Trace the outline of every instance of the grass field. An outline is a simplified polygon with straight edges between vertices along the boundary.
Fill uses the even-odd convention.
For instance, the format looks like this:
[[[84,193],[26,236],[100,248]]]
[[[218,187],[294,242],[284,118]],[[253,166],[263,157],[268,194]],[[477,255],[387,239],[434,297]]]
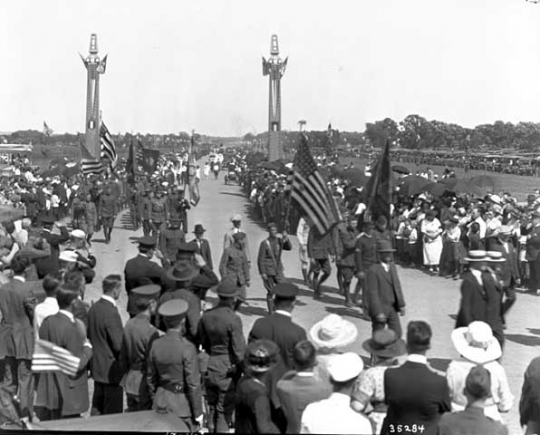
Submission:
[[[495,188],[493,193],[499,193],[503,191],[509,192],[512,196],[516,197],[519,202],[525,202],[528,194],[534,193],[535,189],[540,189],[540,178],[538,177],[513,175],[496,173],[488,171],[476,170],[472,170],[467,173],[461,168],[453,168],[458,178],[468,179],[480,175],[490,175],[495,181]],[[398,164],[406,167],[413,173],[424,171],[428,166],[441,178],[446,166],[424,165],[417,165],[410,163],[391,162],[391,166]],[[340,164],[348,164],[351,162],[358,168],[363,168],[369,162],[365,159],[353,158],[340,158]],[[489,187],[485,193],[492,193]]]

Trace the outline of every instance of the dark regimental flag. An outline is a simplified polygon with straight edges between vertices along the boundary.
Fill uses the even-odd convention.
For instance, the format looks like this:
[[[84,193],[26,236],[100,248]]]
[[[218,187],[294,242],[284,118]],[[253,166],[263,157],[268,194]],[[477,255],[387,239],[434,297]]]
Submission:
[[[133,139],[132,137],[130,144],[129,152],[128,157],[126,163],[126,170],[128,178],[128,182],[134,183],[133,182],[135,181],[136,167],[136,159],[134,151],[134,146]]]
[[[146,148],[142,148],[142,163],[143,169],[146,173],[151,174],[156,171],[159,160],[160,153],[159,150],[148,149]]]
[[[47,137],[51,137],[53,133],[53,130],[49,127],[45,121],[43,123],[43,131],[44,133]]]
[[[102,156],[109,160],[111,167],[115,168],[117,163],[118,158],[115,145],[112,137],[104,122],[102,120],[101,125],[100,132],[101,152]]]
[[[306,136],[301,133],[299,146],[294,161],[294,174],[292,182],[291,198],[297,203],[300,208],[301,213],[311,225],[315,225],[321,234],[325,234],[336,224],[341,221],[341,216],[337,206],[335,200],[318,170],[315,162],[309,150]]]
[[[37,339],[35,343],[34,352],[32,358],[32,372],[57,372],[59,371],[69,376],[74,376],[77,374],[80,363],[80,359],[67,350],[63,348],[45,340]]]
[[[385,216],[390,223],[390,205],[392,201],[391,171],[389,151],[390,143],[386,140],[384,148],[375,166],[372,171],[372,175],[368,182],[365,190],[366,196],[366,209],[364,221],[375,220],[381,216]]]

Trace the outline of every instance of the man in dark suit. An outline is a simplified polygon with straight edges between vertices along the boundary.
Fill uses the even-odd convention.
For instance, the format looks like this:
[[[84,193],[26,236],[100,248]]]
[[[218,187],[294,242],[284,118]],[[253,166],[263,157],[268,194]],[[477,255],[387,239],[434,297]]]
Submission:
[[[188,308],[188,303],[180,299],[176,299],[168,301],[158,308],[158,314],[164,318],[167,329],[166,335],[154,341],[151,347],[147,361],[147,380],[149,392],[153,402],[153,409],[162,413],[170,413],[182,419],[193,432],[201,426],[203,421],[201,380],[196,349],[194,345],[184,338],[181,333],[186,312]]]
[[[540,211],[536,210],[531,214],[532,226],[531,230],[527,237],[526,250],[526,259],[529,263],[530,267],[530,277],[529,290],[534,293],[540,293],[540,219]]]
[[[500,252],[506,261],[500,264],[500,278],[502,281],[503,290],[505,297],[502,307],[501,313],[504,323],[504,316],[516,301],[516,294],[515,287],[520,285],[521,283],[518,265],[518,255],[516,249],[511,241],[512,230],[509,226],[503,225],[496,230],[497,237],[493,238],[490,250]]]
[[[259,319],[255,322],[249,335],[248,342],[250,343],[260,339],[266,339],[271,340],[276,343],[279,348],[280,352],[277,364],[269,373],[269,383],[268,387],[273,406],[273,411],[275,415],[274,421],[280,421],[280,430],[284,431],[286,426],[286,421],[283,415],[279,398],[277,394],[276,387],[277,383],[285,373],[293,368],[293,354],[294,348],[298,342],[303,341],[307,339],[306,331],[303,328],[292,321],[292,312],[299,289],[292,283],[285,282],[277,284],[273,289],[274,297],[274,313]]]
[[[387,414],[380,434],[398,433],[400,427],[403,434],[422,433],[426,435],[437,435],[437,425],[440,417],[443,413],[451,411],[451,402],[447,383],[445,378],[437,374],[428,366],[426,353],[429,348],[432,335],[431,327],[425,321],[411,321],[408,326],[407,333],[407,347],[409,355],[407,361],[400,367],[386,370],[384,376],[384,393],[385,401],[388,406]]]
[[[93,348],[93,358],[91,368],[91,373],[94,380],[94,388],[91,415],[121,413],[123,409],[123,391],[119,384],[123,374],[120,365],[120,354],[122,342],[122,321],[116,303],[120,294],[121,284],[121,275],[109,275],[104,279],[102,284],[103,296],[90,308],[88,316],[88,336]]]
[[[366,287],[365,291],[366,297],[366,307],[372,322],[372,331],[385,328],[386,323],[395,333],[399,339],[402,335],[402,330],[398,314],[405,315],[405,302],[395,264],[393,261],[393,252],[395,252],[390,242],[386,240],[381,239],[377,241],[377,248],[379,263],[372,266],[368,271],[366,277]]]
[[[135,317],[129,319],[124,328],[122,346],[120,354],[121,366],[126,374],[121,383],[125,391],[127,399],[127,412],[132,412],[152,409],[148,393],[146,374],[146,358],[152,342],[159,337],[160,333],[150,322],[150,318],[156,313],[157,302],[161,289],[160,285],[147,285],[132,289],[135,306],[138,311]]]
[[[203,238],[205,230],[202,224],[196,224],[194,229],[195,239],[189,243],[195,244],[197,248],[195,252],[199,254],[203,257],[207,264],[210,269],[213,269],[213,264],[211,252],[210,245],[207,239]]]
[[[219,298],[218,305],[204,313],[199,324],[199,337],[203,348],[209,356],[208,367],[208,374],[205,381],[206,395],[209,408],[209,432],[227,433],[232,420],[234,408],[235,391],[237,382],[241,375],[241,364],[243,360],[246,345],[242,327],[242,319],[234,312],[235,300],[239,290],[236,282],[227,279],[221,281],[216,290]]]
[[[313,369],[316,363],[316,351],[314,345],[308,341],[301,341],[295,347],[293,353],[294,365],[295,371],[291,371],[285,374],[278,382],[277,387],[277,391],[287,422],[286,433],[300,433],[302,413],[309,404],[328,398],[332,394],[332,390],[327,383],[322,383],[314,376]]]
[[[25,283],[24,272],[30,264],[29,259],[16,256],[11,263],[11,268],[14,274],[13,280],[0,287],[0,311],[2,315],[2,327],[5,331],[1,344],[5,349],[6,360],[4,377],[6,388],[13,397],[18,396],[20,406],[21,416],[31,418],[33,414],[34,396],[34,379],[31,369],[31,364],[34,347],[34,338],[33,329],[30,318],[26,310],[26,302],[31,298],[32,283]]]
[[[508,434],[508,429],[501,423],[485,416],[484,412],[485,402],[491,395],[491,376],[489,371],[480,365],[472,368],[466,378],[465,385],[465,395],[467,398],[467,406],[464,411],[452,413],[448,413],[442,416],[438,424],[438,435],[476,435],[481,434],[500,435],[504,435]]]
[[[460,306],[456,322],[456,328],[468,326],[472,321],[486,321],[488,298],[487,294],[484,288],[482,277],[482,271],[487,265],[488,258],[486,251],[477,250],[473,251],[469,251],[469,256],[464,259],[469,262],[470,271],[464,273],[463,280],[461,286],[461,297]]]
[[[77,374],[73,377],[60,372],[45,372],[40,374],[37,391],[36,408],[40,408],[42,412],[39,416],[40,420],[47,420],[71,417],[77,417],[88,410],[89,404],[88,377],[87,378],[88,364],[92,356],[92,350],[91,345],[85,336],[84,327],[81,327],[82,323],[77,321],[73,314],[74,304],[79,296],[78,289],[64,284],[57,291],[57,299],[59,307],[59,312],[46,318],[40,328],[39,337],[67,350],[80,359]]]
[[[51,253],[49,257],[43,258],[36,260],[36,266],[39,279],[43,279],[47,274],[59,272],[59,261],[58,259],[60,251],[59,245],[67,242],[70,238],[69,233],[65,225],[57,223],[57,225],[60,230],[60,235],[54,234],[53,235],[52,230],[55,222],[53,217],[45,217],[42,219],[43,225],[43,229],[40,235],[50,245]]]
[[[272,300],[272,290],[275,285],[284,280],[283,265],[281,259],[282,251],[291,251],[292,247],[285,230],[282,237],[278,235],[278,229],[276,224],[272,222],[268,226],[269,237],[261,242],[259,249],[257,262],[259,271],[263,281],[264,286],[267,292],[266,296],[269,314],[273,313]]]
[[[153,257],[156,244],[155,238],[146,236],[139,239],[139,254],[135,257],[127,261],[124,272],[125,276],[125,285],[128,296],[128,302],[127,311],[132,318],[137,312],[134,303],[134,299],[130,294],[132,289],[143,285],[154,284],[161,284],[165,273],[164,269],[157,264],[151,261]]]

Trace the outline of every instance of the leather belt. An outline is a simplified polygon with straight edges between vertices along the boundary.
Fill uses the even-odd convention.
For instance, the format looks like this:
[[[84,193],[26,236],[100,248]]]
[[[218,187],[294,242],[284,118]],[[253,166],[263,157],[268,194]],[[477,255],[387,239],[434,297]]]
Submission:
[[[177,383],[175,384],[169,384],[159,385],[166,390],[175,394],[182,394],[184,393],[182,384]]]

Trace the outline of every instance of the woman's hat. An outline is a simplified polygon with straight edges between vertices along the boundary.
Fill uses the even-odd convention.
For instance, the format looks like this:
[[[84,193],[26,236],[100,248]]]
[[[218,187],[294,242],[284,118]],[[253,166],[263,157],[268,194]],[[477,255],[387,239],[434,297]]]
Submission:
[[[499,226],[501,227],[496,228],[493,234],[496,235],[512,235],[512,229],[510,226],[506,225]]]
[[[393,249],[391,242],[386,240],[381,240],[377,241],[377,252],[395,252],[395,249]]]
[[[484,364],[498,359],[502,356],[502,351],[499,343],[493,335],[491,328],[487,323],[479,321],[474,321],[467,327],[456,328],[451,334],[451,338],[455,348],[463,357],[477,364]]]
[[[86,235],[84,231],[79,229],[74,229],[70,234],[70,236],[75,238],[84,239],[86,238]]]
[[[472,250],[468,252],[468,257],[465,257],[464,260],[469,262],[473,262],[488,261],[489,259],[485,250]]]
[[[362,346],[370,354],[386,358],[396,357],[404,355],[407,353],[405,342],[397,337],[394,331],[388,328],[374,331],[372,338],[365,341]]]
[[[347,346],[355,341],[358,333],[356,326],[351,322],[336,314],[330,314],[314,325],[309,332],[311,341],[319,348],[333,349]]]
[[[175,263],[173,267],[168,270],[166,274],[167,278],[172,280],[181,282],[190,280],[197,276],[199,272],[196,268],[190,261],[186,260],[180,260]]]
[[[488,261],[491,262],[505,262],[506,260],[503,256],[502,252],[496,251],[487,251],[486,253],[488,257]]]
[[[340,383],[349,381],[359,376],[363,369],[364,365],[362,360],[358,354],[351,352],[339,354],[332,357],[328,364],[327,369],[332,380]]]
[[[206,230],[203,226],[202,224],[196,224],[193,232],[196,234],[201,234],[205,232]]]
[[[276,344],[272,341],[265,339],[261,339],[255,341],[248,345],[245,355],[244,362],[247,369],[253,372],[260,373],[266,372],[273,368],[277,362],[277,357],[279,350]]]

